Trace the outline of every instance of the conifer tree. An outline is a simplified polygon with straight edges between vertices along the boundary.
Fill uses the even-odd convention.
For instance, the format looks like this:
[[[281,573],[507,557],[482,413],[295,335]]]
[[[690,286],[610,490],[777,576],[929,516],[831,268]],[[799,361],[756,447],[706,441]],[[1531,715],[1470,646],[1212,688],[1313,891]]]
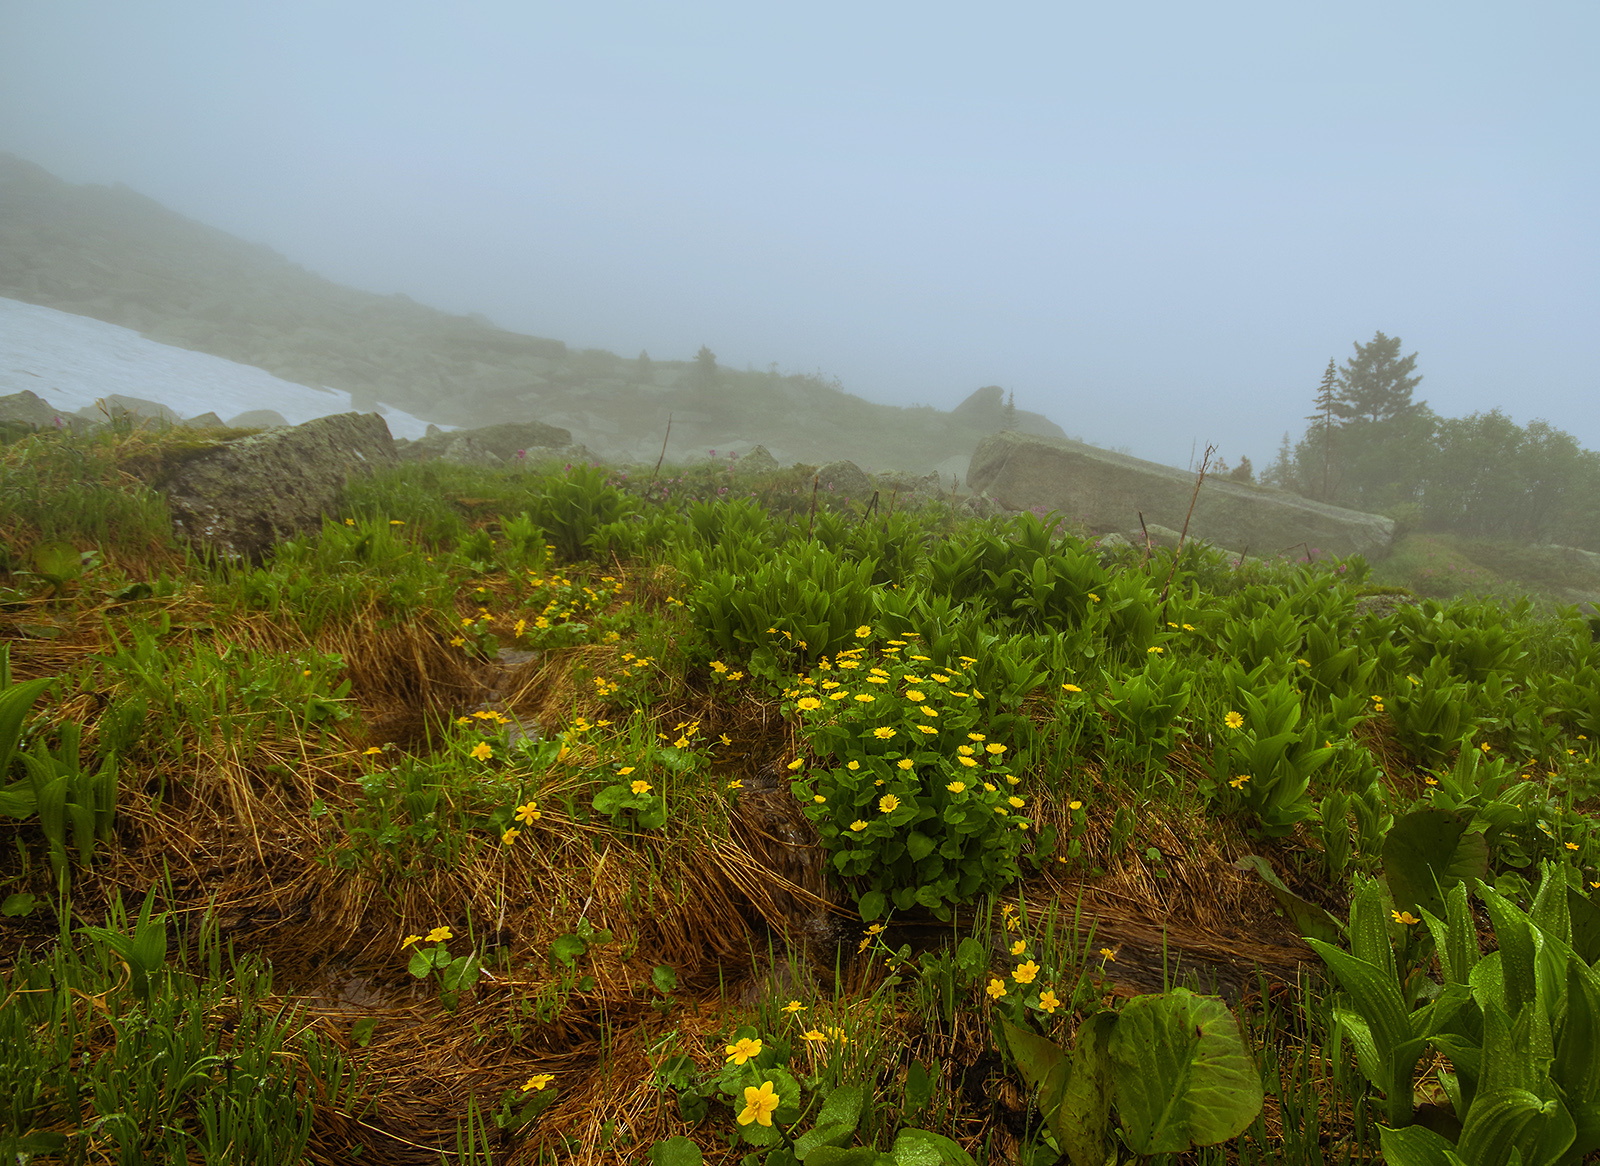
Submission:
[[[1338,389],[1331,405],[1332,413],[1343,423],[1362,420],[1378,423],[1395,420],[1418,413],[1426,402],[1412,402],[1412,392],[1423,377],[1414,374],[1417,354],[1400,357],[1401,340],[1378,331],[1368,344],[1355,343],[1355,356],[1347,360],[1338,377]]]

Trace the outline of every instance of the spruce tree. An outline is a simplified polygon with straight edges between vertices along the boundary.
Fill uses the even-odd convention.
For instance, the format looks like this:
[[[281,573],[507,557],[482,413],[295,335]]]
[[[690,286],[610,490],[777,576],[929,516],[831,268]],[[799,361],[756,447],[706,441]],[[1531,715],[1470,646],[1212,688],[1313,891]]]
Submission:
[[[1417,354],[1400,357],[1401,340],[1378,331],[1368,345],[1354,344],[1356,353],[1339,372],[1337,392],[1332,402],[1332,412],[1343,423],[1362,420],[1378,423],[1395,420],[1418,413],[1426,402],[1412,402],[1412,391],[1423,377],[1414,374]]]

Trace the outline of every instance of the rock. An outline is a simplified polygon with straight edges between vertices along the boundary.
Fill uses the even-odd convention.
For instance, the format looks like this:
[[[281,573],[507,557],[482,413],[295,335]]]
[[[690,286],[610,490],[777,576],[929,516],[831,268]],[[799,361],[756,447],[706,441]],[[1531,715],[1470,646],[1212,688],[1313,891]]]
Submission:
[[[733,462],[732,469],[736,475],[756,475],[774,472],[781,468],[780,464],[765,446],[759,444]]]
[[[214,412],[207,412],[188,419],[182,423],[188,428],[203,429],[209,429],[224,428],[224,421]]]
[[[127,419],[137,426],[154,425],[178,426],[182,424],[182,418],[174,411],[161,403],[141,398],[117,394],[112,394],[97,401],[95,405],[79,410],[79,414],[92,422],[103,422],[107,420]]]
[[[251,428],[262,429],[287,426],[289,422],[279,413],[271,409],[250,410],[235,416],[226,423],[229,428]]]
[[[195,455],[175,470],[163,486],[176,532],[226,557],[259,562],[270,547],[283,538],[319,528],[323,515],[335,512],[341,493],[349,477],[370,475],[375,468],[396,464],[393,442],[383,418],[376,414],[342,414],[232,440]]]
[[[1118,532],[1112,532],[1098,537],[1097,542],[1097,548],[1102,551],[1119,551],[1132,548],[1135,544]]]
[[[940,475],[936,472],[921,475],[899,471],[892,471],[876,475],[877,488],[880,495],[880,504],[887,506],[892,496],[898,505],[910,505],[920,502],[943,499],[946,495]]]
[[[817,477],[821,492],[825,494],[831,494],[834,501],[853,500],[864,504],[869,501],[875,489],[873,479],[852,462],[842,460],[827,463],[818,468]]]
[[[61,414],[40,397],[28,390],[0,397],[0,425],[27,427],[33,429],[58,428],[66,423]]]
[[[434,438],[442,436],[444,431],[433,423],[429,423],[426,428],[425,433],[425,438]]]
[[[528,460],[536,454],[542,457],[572,442],[571,432],[564,429],[534,421],[519,423],[509,423],[445,432],[430,424],[426,436],[401,448],[401,457],[405,460],[422,460],[437,458],[469,464],[498,464],[505,462]]]
[[[1194,493],[1195,475],[1066,439],[1050,440],[1003,432],[983,439],[973,455],[968,474],[969,487],[987,494],[1007,510],[1053,509],[1097,532],[1137,530],[1141,512],[1147,527],[1157,523],[1174,530],[1183,527]],[[1188,525],[1188,537],[1242,550],[1257,557],[1312,551],[1324,554],[1384,553],[1392,542],[1395,522],[1388,518],[1330,506],[1220,478],[1206,478]]]

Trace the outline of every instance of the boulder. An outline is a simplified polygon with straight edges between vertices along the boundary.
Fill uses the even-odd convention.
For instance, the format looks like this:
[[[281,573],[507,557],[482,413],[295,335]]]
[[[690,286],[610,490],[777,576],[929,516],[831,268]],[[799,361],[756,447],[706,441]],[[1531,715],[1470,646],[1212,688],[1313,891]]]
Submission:
[[[151,400],[118,394],[112,394],[98,400],[95,405],[79,410],[79,415],[93,422],[101,422],[106,420],[127,419],[136,425],[160,425],[177,426],[183,424],[180,415],[163,404]]]
[[[286,418],[275,410],[267,409],[246,411],[230,419],[226,424],[231,428],[251,428],[262,429],[287,426],[289,424]]]
[[[876,488],[872,478],[851,461],[841,460],[827,463],[819,467],[816,473],[820,490],[825,494],[831,494],[835,501],[852,500],[867,503]]]
[[[886,505],[892,495],[900,506],[943,499],[946,495],[940,475],[936,471],[923,475],[900,471],[892,471],[876,475],[877,488],[880,494],[880,503]]]
[[[781,468],[780,464],[765,446],[759,444],[733,462],[732,467],[733,472],[738,475],[756,475],[774,472]]]
[[[207,412],[200,415],[189,418],[182,423],[187,427],[198,429],[209,429],[224,428],[224,421],[214,412]]]
[[[572,437],[568,430],[534,421],[519,423],[509,423],[445,432],[431,425],[425,437],[400,447],[400,456],[405,460],[423,460],[435,458],[472,464],[498,464],[503,462],[524,461],[538,454],[542,457],[571,443]]]
[[[323,515],[335,513],[343,487],[352,476],[369,476],[375,468],[396,464],[394,445],[385,421],[377,414],[340,414],[227,441],[193,455],[170,475],[163,485],[176,532],[226,557],[259,562],[277,540],[319,528]]]
[[[31,391],[24,391],[0,397],[0,425],[42,429],[58,427],[65,422],[59,412]]]
[[[1065,439],[1049,440],[1006,432],[984,438],[974,452],[967,477],[969,487],[985,493],[1007,510],[1048,509],[1080,522],[1095,532],[1138,530],[1141,512],[1147,527],[1155,523],[1175,530],[1183,528],[1194,494],[1194,474]],[[1225,479],[1208,477],[1199,493],[1188,526],[1188,536],[1264,558],[1287,552],[1335,555],[1386,553],[1394,536],[1392,519],[1336,507]]]

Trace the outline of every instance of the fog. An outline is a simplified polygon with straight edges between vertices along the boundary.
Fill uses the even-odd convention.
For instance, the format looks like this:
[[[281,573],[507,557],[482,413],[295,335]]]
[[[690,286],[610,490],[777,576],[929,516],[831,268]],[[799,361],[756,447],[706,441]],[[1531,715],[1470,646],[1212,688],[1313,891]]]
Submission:
[[[1420,397],[1445,416],[1500,407],[1522,422],[1540,416],[1600,449],[1595,369],[1600,368],[1600,236],[1595,217],[1598,8],[1590,3],[1008,5],[652,5],[176,2],[172,0],[11,0],[0,6],[0,145],[74,182],[123,183],[195,219],[272,247],[323,276],[583,346],[683,360],[709,344],[724,365],[822,373],[872,401],[952,407],[978,386],[997,383],[1077,436],[1181,467],[1198,443],[1265,464],[1285,430],[1300,435],[1325,363],[1382,330],[1419,353]]]

